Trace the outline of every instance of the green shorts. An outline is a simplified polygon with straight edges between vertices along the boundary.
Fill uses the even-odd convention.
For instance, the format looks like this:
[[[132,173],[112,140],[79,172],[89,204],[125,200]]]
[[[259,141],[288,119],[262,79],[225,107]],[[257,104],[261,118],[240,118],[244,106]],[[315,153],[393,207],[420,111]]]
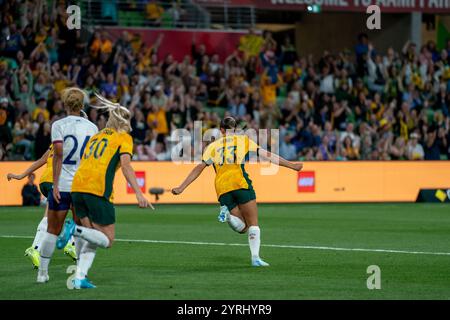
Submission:
[[[115,209],[113,204],[109,201],[106,198],[86,193],[73,192],[71,195],[72,201],[75,211],[76,216],[81,219],[87,217],[89,218],[89,220],[97,224],[106,225],[115,224]]]
[[[48,198],[48,195],[51,190],[52,190],[53,184],[49,182],[44,182],[39,184],[39,188],[42,195],[46,198]]]
[[[252,200],[256,200],[256,195],[253,189],[252,188],[250,189],[240,189],[231,191],[221,195],[219,198],[220,205],[223,206],[225,205],[230,211],[240,204],[244,204]]]

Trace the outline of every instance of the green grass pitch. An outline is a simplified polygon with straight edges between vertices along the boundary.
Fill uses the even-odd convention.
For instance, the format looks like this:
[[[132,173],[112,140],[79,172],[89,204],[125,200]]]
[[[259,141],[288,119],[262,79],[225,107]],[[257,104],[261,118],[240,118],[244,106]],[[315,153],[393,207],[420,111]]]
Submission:
[[[117,206],[116,238],[120,240],[109,250],[99,249],[89,277],[99,287],[94,290],[73,291],[66,288],[66,268],[73,263],[57,249],[50,267],[50,282],[43,285],[35,284],[36,273],[28,259],[23,256],[24,250],[31,245],[32,237],[43,212],[43,208],[0,208],[0,299],[310,299],[450,299],[450,211],[448,206],[437,204],[301,204],[297,205],[265,204],[258,206],[262,233],[262,245],[261,256],[272,265],[268,268],[251,268],[246,236],[233,233],[227,225],[217,222],[218,205],[158,205],[155,211],[138,209],[130,206]],[[378,265],[381,270],[381,290],[367,290],[368,265]],[[363,250],[338,250],[334,248]]]

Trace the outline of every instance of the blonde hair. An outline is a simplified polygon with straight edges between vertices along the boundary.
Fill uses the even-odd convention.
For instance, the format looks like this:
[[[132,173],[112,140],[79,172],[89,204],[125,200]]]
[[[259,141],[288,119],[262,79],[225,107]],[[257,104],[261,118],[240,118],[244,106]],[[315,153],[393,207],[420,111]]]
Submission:
[[[126,108],[117,103],[112,102],[95,92],[95,95],[99,101],[100,105],[92,106],[93,108],[100,109],[105,109],[109,111],[109,118],[106,124],[106,127],[115,129],[118,132],[127,132],[127,133],[131,132],[131,126],[130,121],[131,115],[130,111]]]
[[[69,87],[71,88],[64,89],[61,96],[64,106],[70,110],[70,112],[77,113],[78,113],[82,110],[83,110],[85,98],[87,97],[86,93],[82,90],[78,88],[74,87]]]

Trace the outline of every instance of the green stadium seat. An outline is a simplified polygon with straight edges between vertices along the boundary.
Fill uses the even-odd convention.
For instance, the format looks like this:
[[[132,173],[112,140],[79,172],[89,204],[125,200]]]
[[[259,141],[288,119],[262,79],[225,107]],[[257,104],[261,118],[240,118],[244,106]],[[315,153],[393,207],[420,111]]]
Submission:
[[[173,28],[174,26],[174,22],[171,15],[164,12],[161,19],[161,26],[164,28]]]

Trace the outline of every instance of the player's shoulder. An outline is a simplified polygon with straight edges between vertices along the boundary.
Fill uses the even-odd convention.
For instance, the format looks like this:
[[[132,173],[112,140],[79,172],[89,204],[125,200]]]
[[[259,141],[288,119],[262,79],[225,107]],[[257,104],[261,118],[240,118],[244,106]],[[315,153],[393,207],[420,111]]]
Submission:
[[[89,120],[82,117],[80,117],[81,121],[81,123],[87,127],[88,127],[96,132],[98,132],[98,128],[97,127],[94,123]]]
[[[122,131],[120,132],[116,132],[117,137],[120,141],[125,142],[132,142],[132,137],[128,132]]]
[[[230,135],[227,141],[228,142],[235,144],[237,146],[239,146],[243,144],[247,145],[249,141],[249,137],[247,135],[243,134],[233,134],[235,135]]]
[[[64,125],[67,121],[67,118],[66,117],[55,121],[52,123],[52,127],[56,127]]]
[[[129,133],[122,131],[119,132],[113,129],[109,128],[105,128],[101,130],[100,130],[97,135],[100,135],[108,137],[109,139],[124,140],[132,140],[132,136]]]
[[[211,150],[214,149],[220,145],[224,144],[223,143],[223,141],[224,137],[221,137],[209,143],[206,148],[207,150]]]

